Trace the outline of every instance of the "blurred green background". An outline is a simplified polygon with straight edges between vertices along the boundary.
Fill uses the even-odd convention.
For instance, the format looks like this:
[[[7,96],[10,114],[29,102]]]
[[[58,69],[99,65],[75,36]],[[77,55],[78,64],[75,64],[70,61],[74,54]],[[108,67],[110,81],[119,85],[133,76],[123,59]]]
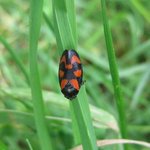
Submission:
[[[29,72],[29,50],[28,46],[29,34],[29,22],[30,8],[29,10],[30,1],[20,0],[13,1],[9,0],[0,0],[0,150],[29,150],[28,142],[32,145],[33,149],[39,150],[39,144],[36,132],[33,116],[33,105],[31,99],[30,89],[25,77],[22,72],[16,64],[13,56],[10,50],[15,52],[23,64],[27,72]],[[107,0],[107,12],[112,33],[114,47],[116,54],[123,94],[125,102],[125,107],[128,125],[128,138],[148,142],[150,142],[150,92],[149,88],[150,82],[150,23],[150,1],[146,0]],[[78,51],[83,64],[85,82],[89,102],[92,106],[92,116],[94,123],[97,139],[102,139],[117,138],[117,113],[114,99],[113,88],[108,64],[102,20],[100,0],[75,0],[77,25],[78,39]],[[47,118],[47,122],[49,126],[49,134],[51,135],[54,148],[60,150],[65,150],[73,147],[73,140],[72,131],[68,101],[64,98],[60,91],[57,74],[59,62],[59,54],[57,50],[56,40],[53,29],[53,21],[52,6],[51,1],[44,1],[42,25],[39,42],[38,57],[38,61],[42,87],[44,96],[45,107]],[[135,150],[146,150],[146,148],[134,145],[130,145],[130,149]],[[116,149],[116,146],[103,148],[107,150]]]

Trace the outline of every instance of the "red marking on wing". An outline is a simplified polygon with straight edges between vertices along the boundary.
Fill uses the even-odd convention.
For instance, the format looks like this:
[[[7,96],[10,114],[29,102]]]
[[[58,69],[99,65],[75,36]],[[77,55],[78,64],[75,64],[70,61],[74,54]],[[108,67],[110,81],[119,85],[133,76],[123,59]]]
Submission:
[[[61,79],[64,75],[64,71],[60,70],[59,71],[59,76]]]
[[[81,62],[79,58],[80,57],[78,57],[75,55],[73,55],[71,60],[71,64],[75,63],[76,62],[80,64]]]
[[[65,55],[61,58],[60,63],[64,62],[66,65],[66,59]]]
[[[75,79],[73,79],[69,81],[75,89],[79,90],[79,85],[77,80]]]
[[[73,72],[76,77],[81,77],[82,71],[81,70],[77,70]]]
[[[68,66],[66,63],[65,68],[69,70],[70,69],[72,69],[72,64],[68,64]]]
[[[61,82],[61,89],[65,88],[65,87],[68,82],[68,80],[67,79],[63,79]]]
[[[66,56],[63,56],[60,62],[61,63],[63,63],[64,61],[65,67],[65,68],[69,70],[70,69],[72,69],[72,64],[67,64],[66,61]]]

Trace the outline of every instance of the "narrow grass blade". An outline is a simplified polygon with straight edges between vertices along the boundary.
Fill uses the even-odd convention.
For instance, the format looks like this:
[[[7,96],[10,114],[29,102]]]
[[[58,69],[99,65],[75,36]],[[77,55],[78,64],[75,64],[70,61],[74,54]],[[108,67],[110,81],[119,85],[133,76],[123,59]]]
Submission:
[[[42,12],[43,0],[38,0],[40,1],[34,0],[32,0],[31,3],[31,8],[30,25],[30,29],[29,46],[30,52],[29,56],[30,64],[30,74],[32,97],[34,106],[35,124],[36,122],[37,131],[40,143],[42,150],[50,150],[52,149],[51,142],[50,137],[49,139],[48,131],[46,127],[46,124],[44,116],[44,107],[42,93],[40,82],[40,80],[37,63],[37,55],[38,41],[41,23]]]
[[[150,143],[142,141],[133,140],[127,139],[107,139],[105,140],[101,140],[97,141],[97,143],[99,147],[103,147],[112,145],[117,144],[133,144],[146,147],[149,148],[150,148]],[[82,147],[80,146],[78,146],[72,149],[73,150],[82,150]]]
[[[138,84],[132,99],[131,108],[134,109],[135,109],[138,103],[140,96],[142,93],[144,89],[147,84],[148,82],[149,84],[150,76],[150,72],[149,68],[150,64],[149,64],[140,81],[139,80],[139,84]]]
[[[7,82],[12,83],[10,84],[14,86],[18,85],[16,84],[13,70],[9,69],[10,66],[5,58],[6,57],[0,57],[0,68],[1,66],[0,70],[3,71],[4,77],[5,75],[5,80],[6,78]]]
[[[146,22],[150,23],[150,19],[149,10],[146,10],[144,6],[143,6],[141,1],[140,0],[136,0],[135,2],[135,0],[131,0],[131,2],[133,5],[138,11],[142,16],[143,14],[143,17],[148,21]]]
[[[77,43],[77,38],[76,23],[75,8],[74,2],[75,4],[74,0],[70,0],[66,2],[67,13],[68,15],[69,20],[71,28],[71,30],[74,32],[72,32],[74,39],[74,43],[76,47]]]
[[[56,40],[57,40],[59,54],[60,54],[64,51],[62,50],[69,49],[76,49],[75,41],[73,35],[73,31],[71,29],[71,25],[69,21],[69,19],[67,13],[67,9],[65,3],[65,1],[63,0],[58,2],[57,0],[55,1],[53,0],[53,8],[54,6],[53,12],[55,31]],[[60,22],[61,20],[61,24]]]
[[[70,104],[70,108],[72,123],[72,127],[74,139],[74,145],[82,144],[81,143],[81,139],[79,129],[78,123],[76,117],[74,110],[74,105],[73,107],[72,103],[68,103]]]
[[[118,127],[117,122],[113,115],[102,109],[96,107],[92,105],[90,105],[90,110],[92,118],[93,124],[96,128],[110,129],[117,133],[118,133]],[[0,88],[0,98],[2,101],[7,97],[13,101],[15,102],[18,101],[23,104],[26,108],[32,109],[31,100],[31,93],[30,89],[8,88]],[[56,110],[59,109],[61,113],[62,112],[65,111],[66,113],[69,109],[69,104],[70,104],[72,111],[73,109],[72,102],[68,104],[68,102],[62,95],[47,91],[43,91],[43,95],[45,102],[47,105],[47,106],[51,105],[51,106],[55,105],[56,106]],[[0,109],[0,113],[4,112],[13,114],[15,113],[19,115],[20,113],[20,118],[24,121],[27,119],[24,120],[25,116],[32,120],[33,120],[33,115],[32,113],[32,118],[29,117],[28,113],[23,112],[19,112],[14,110]],[[56,116],[46,116],[47,119],[51,121],[51,120],[55,121],[56,120],[71,122],[71,120],[70,119],[57,116],[59,114],[56,114]],[[77,137],[76,141],[79,141],[74,144],[79,144],[81,143],[79,139],[78,127],[76,127],[77,129],[75,130],[78,138]],[[72,119],[73,125],[75,124],[77,126],[73,120],[77,120],[76,119]],[[16,119],[16,118],[14,119],[18,122],[20,122],[22,121]],[[4,123],[4,120],[0,118],[0,121],[3,121]],[[75,118],[75,113],[73,113],[74,115]],[[24,124],[24,122],[23,121],[22,124]],[[26,101],[23,100],[26,99]],[[61,101],[59,100],[60,98],[61,100]],[[22,117],[23,115],[24,117]],[[65,115],[64,117],[66,117]],[[8,117],[7,119],[9,119]],[[80,117],[79,118],[80,120]]]
[[[148,52],[148,51],[150,48],[150,40],[148,40],[144,42],[133,49],[131,50],[123,56],[122,61],[122,63],[125,63],[131,60],[135,59],[136,61],[136,57],[140,56],[143,52],[144,53]]]
[[[119,77],[117,65],[116,61],[115,52],[113,48],[112,38],[111,36],[111,32],[109,28],[108,20],[106,14],[106,7],[105,0],[101,0],[102,10],[103,24],[104,28],[105,40],[106,42],[107,52],[109,63],[110,70],[113,84],[114,88],[114,92],[116,101],[117,107],[119,118],[119,124],[121,135],[121,137],[126,138],[127,138],[126,121],[125,111],[123,97],[122,95],[120,82]]]
[[[46,24],[47,22],[48,27],[50,28],[53,33],[54,33],[54,29],[53,25],[50,20],[46,13],[44,11],[43,16],[44,17]]]
[[[29,140],[30,139],[26,139],[26,141],[28,145],[30,150],[34,150],[33,149]]]
[[[90,110],[89,111],[89,106],[88,104],[86,95],[85,90],[85,86],[83,86],[80,90],[80,92],[78,98],[73,100],[71,104],[73,109],[74,114],[75,114],[78,125],[79,130],[81,139],[83,145],[82,145],[84,150],[97,150],[96,141],[96,139],[93,126],[92,126]]]
[[[15,52],[7,41],[1,36],[0,37],[0,41],[5,47],[8,51],[12,57],[19,69],[21,70],[25,77],[28,85],[29,83],[29,76],[24,66],[19,58]]]
[[[77,42],[76,28],[75,15],[74,0],[66,1],[62,0],[62,1],[57,0],[53,0],[53,6],[54,22],[55,34],[58,46],[59,51],[60,55],[65,49],[76,49],[77,47],[76,40]],[[70,107],[73,115],[72,119],[73,123],[74,131],[79,132],[77,133],[74,132],[75,136],[74,137],[78,138],[80,133],[80,135],[81,139],[84,150],[97,150],[95,132],[94,134],[94,129],[92,125],[92,122],[89,110],[89,108],[87,100],[84,86],[83,86],[80,91],[78,98],[77,98],[70,102]],[[79,139],[75,139],[76,142],[79,142]]]

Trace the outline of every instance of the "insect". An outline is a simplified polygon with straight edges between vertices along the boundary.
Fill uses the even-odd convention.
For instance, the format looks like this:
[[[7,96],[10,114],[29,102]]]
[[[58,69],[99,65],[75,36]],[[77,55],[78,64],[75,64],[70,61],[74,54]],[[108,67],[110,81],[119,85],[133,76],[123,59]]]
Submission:
[[[59,67],[59,83],[61,88],[61,92],[63,93],[65,97],[71,100],[75,98],[76,97],[83,82],[82,79],[83,75],[83,71],[82,66],[79,55],[78,54],[75,50],[71,49],[72,50],[65,50],[62,55],[60,60]]]

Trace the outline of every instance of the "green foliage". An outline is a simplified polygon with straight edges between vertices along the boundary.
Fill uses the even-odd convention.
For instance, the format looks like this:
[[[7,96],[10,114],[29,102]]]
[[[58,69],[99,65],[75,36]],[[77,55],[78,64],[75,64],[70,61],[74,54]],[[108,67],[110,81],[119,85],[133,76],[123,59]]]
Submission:
[[[43,0],[39,0],[39,1],[34,0],[32,1],[31,2],[31,10],[30,21],[29,44],[29,50],[30,50],[29,54],[30,72],[30,81],[32,96],[34,112],[34,115],[37,132],[39,138],[40,146],[42,150],[51,150],[52,148],[51,143],[48,132],[45,119],[44,116],[45,116],[44,111],[44,105],[42,95],[42,91],[40,83],[40,79],[38,70],[37,57],[38,41],[41,23],[42,10],[43,6]]]
[[[59,1],[55,0],[51,1],[38,1],[31,5],[29,1],[14,1],[8,0],[6,1],[0,1],[0,12],[1,16],[0,27],[0,110],[0,149],[23,150],[34,149],[39,150],[41,145],[51,147],[50,140],[54,149],[64,150],[74,148],[77,144],[90,142],[90,146],[94,146],[95,138],[92,124],[93,124],[97,140],[106,139],[117,139],[120,134],[118,128],[121,127],[123,131],[126,127],[121,126],[119,122],[124,120],[118,117],[119,112],[115,104],[115,100],[119,97],[114,95],[114,90],[109,69],[109,65],[103,29],[102,8],[99,0],[95,0],[91,1],[87,0],[73,1],[74,0]],[[137,0],[126,1],[120,0],[106,0],[106,11],[111,31],[113,46],[115,50],[118,72],[123,95],[124,105],[127,127],[128,139],[144,141],[149,143],[150,135],[150,118],[150,105],[149,101],[150,95],[149,89],[150,73],[149,69],[150,47],[149,17],[150,1],[144,0],[143,1]],[[72,48],[77,49],[83,64],[85,84],[81,89],[78,97],[71,102],[65,99],[61,93],[58,81],[58,68],[60,56],[63,50]],[[144,146],[137,146],[133,144],[128,144],[130,150],[149,150]],[[109,146],[101,147],[101,149],[109,150],[116,149],[120,150],[117,144]],[[32,80],[30,89],[29,82],[29,73]],[[112,68],[111,73],[116,73]],[[87,136],[88,130],[91,136]],[[92,119],[91,123],[90,115]]]
[[[111,32],[109,26],[107,17],[106,12],[106,5],[104,0],[101,0],[102,8],[102,13],[104,29],[105,37],[106,42],[107,52],[109,63],[110,71],[112,79],[114,90],[115,97],[118,111],[119,118],[119,122],[120,130],[122,138],[127,138],[126,132],[126,121],[124,107],[124,103],[123,96],[121,92],[121,87],[119,78],[118,69],[116,61],[115,50],[114,50],[112,41]]]

